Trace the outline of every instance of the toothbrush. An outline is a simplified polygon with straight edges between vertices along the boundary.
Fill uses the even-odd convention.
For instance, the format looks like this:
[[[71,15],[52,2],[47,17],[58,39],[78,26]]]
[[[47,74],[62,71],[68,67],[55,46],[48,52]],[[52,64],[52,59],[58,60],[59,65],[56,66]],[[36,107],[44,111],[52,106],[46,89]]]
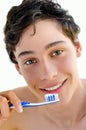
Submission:
[[[60,101],[58,95],[59,94],[45,94],[45,102],[35,103],[28,102],[24,101],[21,102],[21,104],[23,108],[28,107],[34,107],[41,106],[49,104],[55,103]],[[14,108],[13,104],[10,104],[9,106],[10,108]]]

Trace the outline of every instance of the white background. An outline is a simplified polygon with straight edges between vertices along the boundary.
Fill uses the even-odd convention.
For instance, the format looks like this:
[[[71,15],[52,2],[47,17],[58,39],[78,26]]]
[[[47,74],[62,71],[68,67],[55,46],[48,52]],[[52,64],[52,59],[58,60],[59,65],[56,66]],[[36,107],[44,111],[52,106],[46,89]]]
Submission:
[[[14,5],[18,5],[23,0],[0,0],[3,2],[0,2],[0,91],[1,91],[21,86],[26,85],[26,84],[22,76],[20,75],[19,75],[14,66],[15,65],[11,63],[9,59],[8,55],[5,49],[4,39],[3,30],[5,24],[6,18],[7,13],[10,8]],[[58,0],[59,4],[61,4],[63,8],[67,9],[68,11],[69,9],[69,13],[72,14],[76,22],[81,28],[81,32],[79,36],[83,48],[82,55],[78,60],[78,64],[79,72],[81,78],[86,78],[86,7],[85,0],[84,1],[80,0]]]

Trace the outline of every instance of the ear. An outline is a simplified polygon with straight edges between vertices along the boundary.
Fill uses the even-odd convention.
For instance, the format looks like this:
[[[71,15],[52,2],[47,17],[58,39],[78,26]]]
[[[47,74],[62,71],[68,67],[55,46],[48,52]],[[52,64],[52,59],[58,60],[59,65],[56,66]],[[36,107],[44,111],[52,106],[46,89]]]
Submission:
[[[19,74],[22,75],[20,68],[18,64],[15,64],[15,67]]]
[[[82,46],[79,40],[76,42],[75,49],[76,47],[76,56],[79,57],[81,56],[82,48]]]

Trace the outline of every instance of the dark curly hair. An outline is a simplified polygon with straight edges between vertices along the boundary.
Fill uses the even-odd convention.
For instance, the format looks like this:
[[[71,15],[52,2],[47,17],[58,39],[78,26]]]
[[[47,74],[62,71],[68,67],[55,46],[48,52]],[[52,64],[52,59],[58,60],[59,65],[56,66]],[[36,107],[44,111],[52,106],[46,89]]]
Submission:
[[[10,58],[10,59],[13,63],[17,64],[17,61],[15,59],[14,53],[16,45],[17,45],[20,39],[21,35],[25,29],[27,27],[33,24],[34,26],[34,34],[36,30],[35,27],[35,23],[37,20],[44,19],[55,19],[61,25],[63,32],[66,36],[70,38],[70,39],[73,43],[75,46],[75,40],[78,36],[78,34],[80,31],[80,27],[75,23],[73,18],[72,16],[68,14],[68,11],[63,9],[57,2],[53,2],[52,0],[23,0],[21,4],[17,6],[13,6],[8,13],[7,18],[6,24],[4,30],[5,37],[6,49]]]

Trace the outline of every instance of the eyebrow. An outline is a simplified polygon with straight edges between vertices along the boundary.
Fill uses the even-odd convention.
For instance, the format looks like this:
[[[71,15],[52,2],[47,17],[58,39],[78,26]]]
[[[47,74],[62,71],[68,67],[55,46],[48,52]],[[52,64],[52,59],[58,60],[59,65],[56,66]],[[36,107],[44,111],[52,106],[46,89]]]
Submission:
[[[54,41],[56,42],[49,43],[49,44],[45,46],[45,50],[46,50],[54,46],[55,46],[60,43],[64,43],[64,41]],[[21,52],[18,56],[18,58],[22,56],[31,54],[35,54],[35,52],[31,50],[27,51],[25,51]]]
[[[25,55],[34,54],[34,51],[30,50],[29,51],[25,51],[21,52],[18,56],[18,58]]]
[[[46,50],[60,43],[65,43],[65,41],[57,41],[50,43],[47,45],[45,47]]]

